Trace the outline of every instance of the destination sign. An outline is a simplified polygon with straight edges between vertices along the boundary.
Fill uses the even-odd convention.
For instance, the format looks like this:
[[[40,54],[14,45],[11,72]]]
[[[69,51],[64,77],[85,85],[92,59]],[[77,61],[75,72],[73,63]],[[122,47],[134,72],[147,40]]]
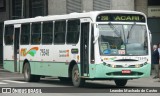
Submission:
[[[145,22],[145,17],[143,15],[137,14],[100,14],[99,16],[98,14],[96,21],[99,22]]]

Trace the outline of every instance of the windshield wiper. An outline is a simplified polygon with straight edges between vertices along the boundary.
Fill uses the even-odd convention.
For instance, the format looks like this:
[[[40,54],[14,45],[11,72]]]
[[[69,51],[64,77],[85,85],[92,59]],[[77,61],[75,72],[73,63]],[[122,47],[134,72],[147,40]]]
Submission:
[[[119,37],[122,35],[120,34],[119,33],[119,32],[111,22],[109,22],[108,25],[113,29],[115,34]]]
[[[122,34],[121,31],[119,32],[116,27],[110,21],[108,25],[114,30],[114,32],[118,37],[121,37],[122,40],[125,40],[125,34],[124,34],[124,31],[122,31]],[[124,41],[123,41],[123,44],[124,44]],[[121,36],[124,35],[123,37]],[[124,37],[124,38],[123,37]]]
[[[136,22],[133,23],[135,24],[133,24],[128,32],[127,38],[127,42],[126,42],[127,44],[130,37],[131,32],[133,28],[136,24]]]

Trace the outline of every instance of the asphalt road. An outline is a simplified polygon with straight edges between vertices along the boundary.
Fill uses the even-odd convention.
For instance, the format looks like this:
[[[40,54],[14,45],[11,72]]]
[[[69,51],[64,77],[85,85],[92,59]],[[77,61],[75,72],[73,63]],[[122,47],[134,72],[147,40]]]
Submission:
[[[139,96],[143,95],[144,96],[148,96],[153,95],[151,96],[156,96],[160,95],[160,93],[154,92],[143,92],[145,93],[139,92],[141,93],[134,92],[128,93],[130,92],[123,93],[125,92],[111,92],[114,91],[129,90],[134,91],[138,90],[138,91],[143,89],[146,91],[146,89],[153,91],[155,91],[151,89],[156,89],[154,90],[160,92],[160,81],[159,79],[152,79],[152,76],[148,78],[142,78],[133,80],[129,80],[125,88],[118,88],[116,87],[114,82],[112,81],[86,81],[86,83],[85,87],[81,88],[77,88],[73,87],[71,82],[61,82],[59,79],[51,77],[43,78],[42,77],[40,82],[25,82],[22,74],[17,73],[13,73],[7,72],[1,69],[0,70],[0,87],[2,88],[30,88],[41,89],[41,90],[43,93],[47,92],[48,93],[47,96],[75,96],[97,96],[97,95],[106,96],[106,94],[112,94],[112,96],[124,96],[124,94],[128,94],[131,96],[135,96],[135,95]],[[34,96],[46,96],[46,95],[39,94],[39,95],[34,94]],[[8,96],[11,94],[4,94],[0,96]],[[23,94],[23,95],[24,96],[28,96],[28,94]],[[18,95],[22,95],[22,94],[18,94]],[[13,95],[12,95],[10,96],[15,96]],[[15,95],[16,96],[17,96],[17,94]],[[157,88],[158,86],[159,88]],[[25,89],[27,90],[29,89]],[[132,89],[134,90],[131,90]]]

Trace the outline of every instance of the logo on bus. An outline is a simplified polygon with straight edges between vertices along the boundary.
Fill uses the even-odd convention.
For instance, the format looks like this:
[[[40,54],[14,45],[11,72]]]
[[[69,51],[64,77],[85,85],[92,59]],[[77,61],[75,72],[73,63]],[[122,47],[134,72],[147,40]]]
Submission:
[[[59,57],[69,57],[69,50],[59,50]]]
[[[27,56],[28,54],[34,57],[36,53],[39,49],[38,47],[35,47],[31,48],[28,52],[26,48],[22,48],[21,51],[21,56]]]

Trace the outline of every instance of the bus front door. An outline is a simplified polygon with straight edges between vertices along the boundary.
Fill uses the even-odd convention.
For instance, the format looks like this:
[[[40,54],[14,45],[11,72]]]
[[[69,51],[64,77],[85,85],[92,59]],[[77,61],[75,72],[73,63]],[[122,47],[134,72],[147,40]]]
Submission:
[[[20,68],[19,63],[19,40],[20,28],[16,27],[14,29],[14,72],[19,72],[20,71],[19,68]]]
[[[87,76],[89,72],[89,30],[90,26],[89,28],[90,24],[89,22],[84,22],[86,23],[81,23],[81,37],[80,50],[81,50],[80,53],[80,64],[81,72],[81,76]]]

